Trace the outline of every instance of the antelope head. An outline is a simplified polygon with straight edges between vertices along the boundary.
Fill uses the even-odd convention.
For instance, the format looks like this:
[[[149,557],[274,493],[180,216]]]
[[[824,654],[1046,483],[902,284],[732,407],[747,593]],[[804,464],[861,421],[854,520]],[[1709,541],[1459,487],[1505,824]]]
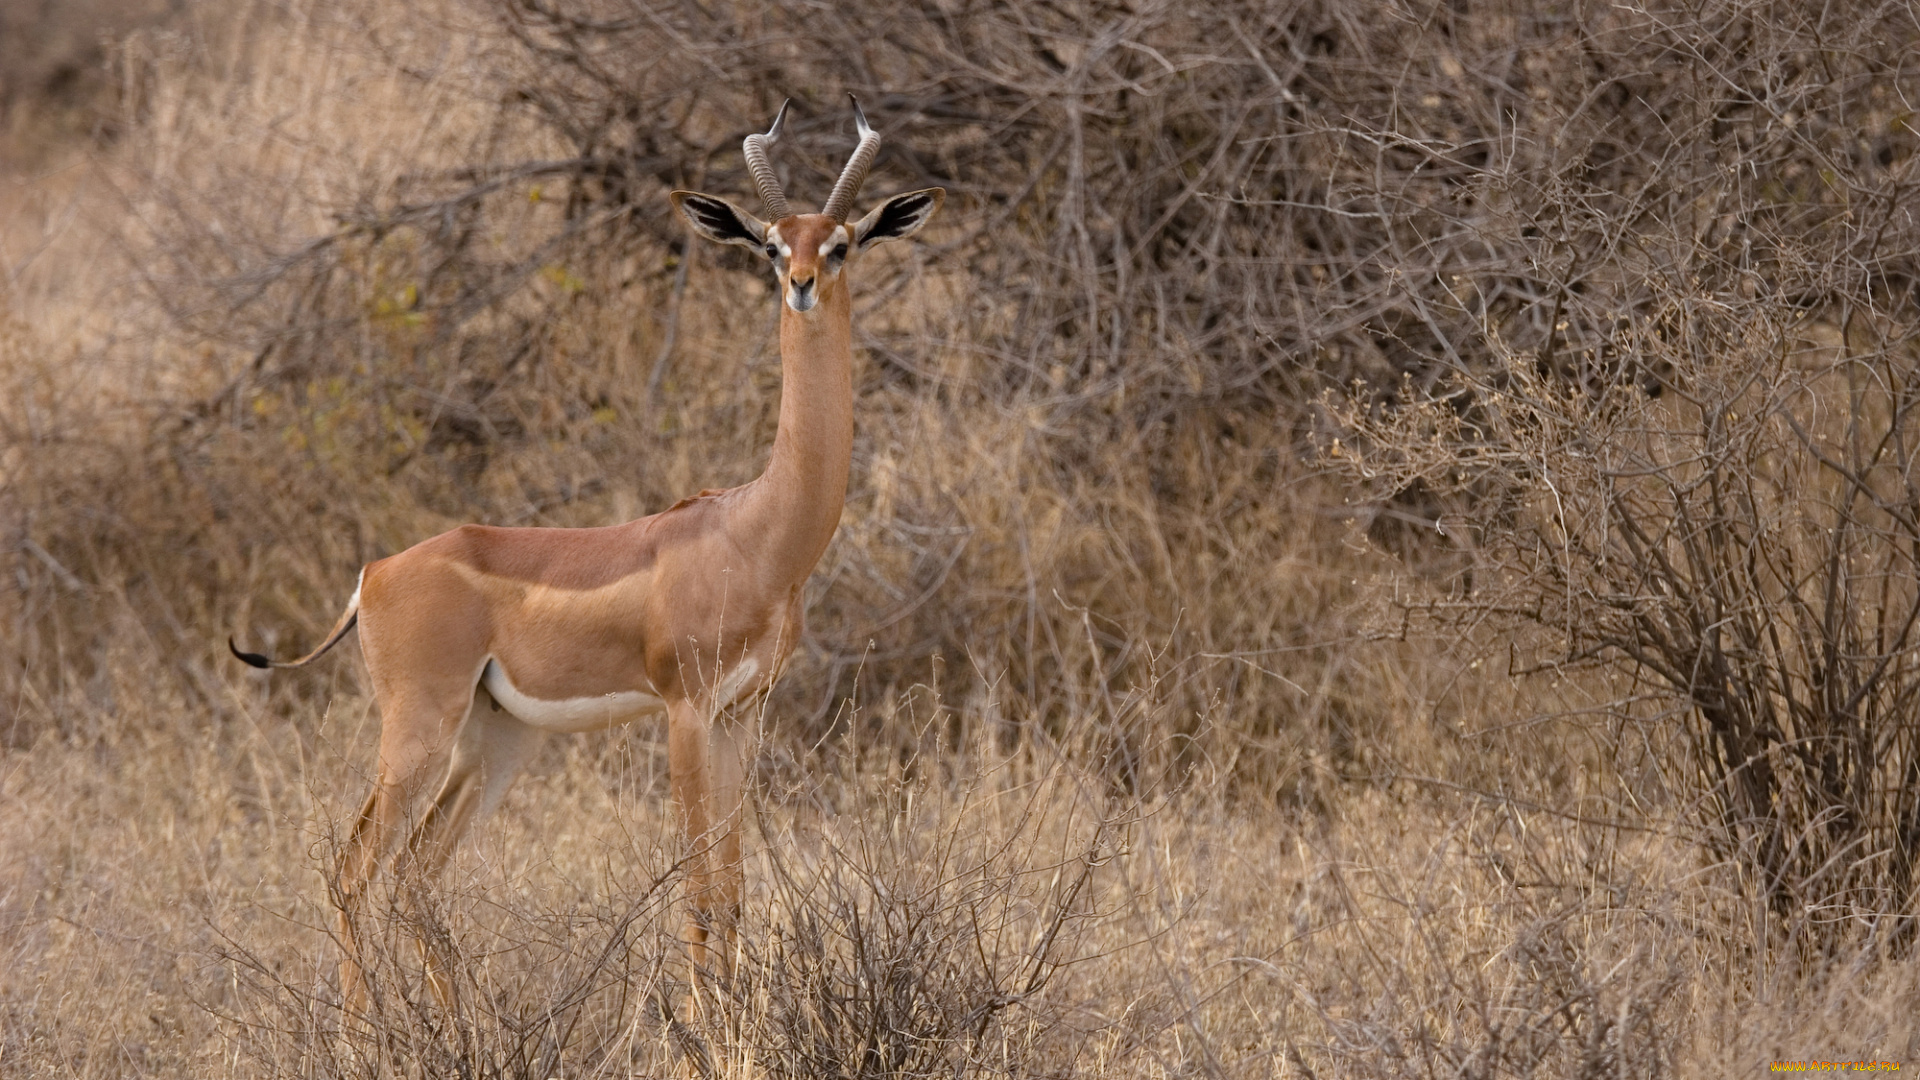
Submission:
[[[777,141],[788,108],[784,104],[768,133],[747,135],[744,144],[745,159],[770,218],[763,221],[723,198],[687,191],[672,191],[670,198],[702,237],[754,249],[771,263],[787,306],[797,313],[808,313],[842,286],[844,267],[869,247],[886,241],[906,238],[918,231],[944,202],[945,189],[935,187],[894,195],[855,223],[846,222],[853,203],[879,149],[880,137],[869,125],[856,100],[852,103],[859,142],[819,214],[794,214],[767,158],[767,148]]]

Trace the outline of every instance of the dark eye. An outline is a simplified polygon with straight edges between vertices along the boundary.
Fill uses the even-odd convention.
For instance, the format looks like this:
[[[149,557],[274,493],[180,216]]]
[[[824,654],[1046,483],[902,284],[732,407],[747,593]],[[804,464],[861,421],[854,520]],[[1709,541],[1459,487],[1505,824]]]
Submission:
[[[834,248],[830,254],[830,258],[837,260],[844,259],[848,251],[847,245],[843,243]]]
[[[773,243],[770,242],[765,245],[764,250],[767,257],[771,260],[777,260],[778,256],[778,247]]]

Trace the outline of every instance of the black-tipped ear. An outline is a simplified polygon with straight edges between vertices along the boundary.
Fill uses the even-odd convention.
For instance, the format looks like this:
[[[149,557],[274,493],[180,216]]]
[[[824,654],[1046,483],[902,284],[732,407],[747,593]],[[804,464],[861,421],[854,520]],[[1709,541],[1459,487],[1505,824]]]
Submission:
[[[673,205],[683,213],[698,233],[711,240],[748,247],[758,251],[764,243],[768,225],[724,199],[688,191],[676,190],[669,195]]]
[[[943,204],[945,193],[944,188],[929,188],[893,196],[863,218],[854,227],[855,244],[862,248],[886,241],[907,238],[919,230]]]

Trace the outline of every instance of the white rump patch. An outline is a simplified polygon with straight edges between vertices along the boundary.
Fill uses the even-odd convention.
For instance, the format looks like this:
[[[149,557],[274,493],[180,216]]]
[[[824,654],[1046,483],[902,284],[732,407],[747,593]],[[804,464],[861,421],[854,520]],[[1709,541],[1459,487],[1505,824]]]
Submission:
[[[535,698],[520,692],[497,661],[489,659],[482,673],[481,684],[504,709],[526,724],[553,733],[575,733],[602,730],[630,722],[647,715],[664,711],[666,702],[657,695],[641,691],[611,692],[603,695],[553,700]]]

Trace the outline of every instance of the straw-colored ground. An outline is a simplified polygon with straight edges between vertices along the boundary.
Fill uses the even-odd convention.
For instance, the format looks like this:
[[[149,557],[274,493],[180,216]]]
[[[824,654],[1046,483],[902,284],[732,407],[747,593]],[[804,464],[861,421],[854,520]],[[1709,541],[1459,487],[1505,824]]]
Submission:
[[[1509,639],[1398,632],[1396,601],[1436,588],[1458,554],[1390,528],[1302,434],[1319,417],[1303,402],[1260,410],[1215,392],[1179,340],[1150,374],[1193,400],[1149,417],[1138,396],[1149,382],[1019,357],[1005,344],[1032,313],[1012,297],[1032,283],[980,275],[980,235],[1036,227],[981,181],[956,192],[923,243],[862,266],[855,476],[840,534],[814,577],[812,632],[780,690],[754,712],[762,731],[738,981],[692,1026],[667,1024],[682,1007],[681,918],[662,731],[655,727],[553,741],[418,914],[393,903],[370,917],[376,990],[371,1015],[342,1029],[328,884],[339,834],[364,792],[378,721],[351,647],[296,675],[242,669],[224,651],[226,635],[286,654],[331,624],[360,564],[466,520],[567,526],[615,521],[738,481],[763,460],[779,394],[771,299],[757,266],[706,250],[682,264],[663,195],[653,182],[514,178],[477,215],[458,271],[431,270],[436,220],[365,225],[415,196],[400,178],[496,159],[555,160],[574,152],[550,130],[500,105],[517,53],[490,5],[100,4],[61,16],[18,4],[0,22],[40,51],[0,54],[0,1076],[1747,1076],[1775,1060],[1920,1062],[1920,982],[1898,946],[1869,934],[1819,954],[1712,849],[1675,778],[1689,753],[1671,713],[1607,710],[1640,691],[1619,669],[1509,676]],[[407,943],[409,928],[445,935],[459,961],[455,1008],[436,1006]],[[463,293],[489,267],[526,271],[452,328]],[[734,101],[691,124],[724,155]],[[785,38],[740,14],[742,47],[779,51]],[[908,166],[883,160],[868,198],[911,185]],[[1098,45],[1054,40],[1047,64],[1079,64]],[[804,133],[785,154],[840,146],[838,127]],[[72,55],[65,81],[17,57]],[[330,270],[289,254],[332,237]],[[1049,70],[1033,56],[998,56],[1010,71]]]

